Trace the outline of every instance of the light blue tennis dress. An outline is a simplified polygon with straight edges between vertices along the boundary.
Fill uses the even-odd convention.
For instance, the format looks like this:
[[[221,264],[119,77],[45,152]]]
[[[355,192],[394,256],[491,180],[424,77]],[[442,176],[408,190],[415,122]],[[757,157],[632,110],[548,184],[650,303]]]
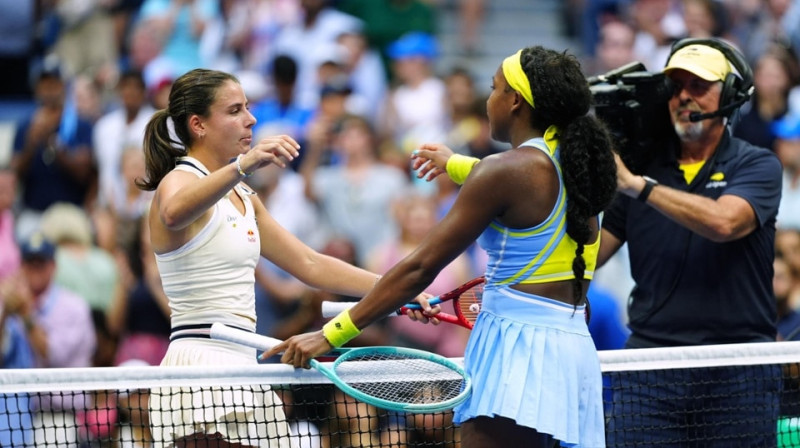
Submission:
[[[467,401],[455,408],[455,421],[460,424],[476,416],[500,416],[512,419],[519,424],[553,436],[565,447],[605,447],[605,438],[600,363],[585,320],[585,308],[511,289],[510,284],[537,283],[573,279],[572,265],[576,244],[566,233],[566,193],[563,186],[556,144],[548,146],[542,138],[535,138],[521,145],[539,149],[548,155],[558,171],[560,184],[557,203],[547,220],[537,226],[525,229],[510,229],[494,220],[477,241],[489,254],[483,305],[471,334],[465,354],[465,368],[473,380],[474,392]],[[600,238],[585,247],[586,277],[592,278]]]

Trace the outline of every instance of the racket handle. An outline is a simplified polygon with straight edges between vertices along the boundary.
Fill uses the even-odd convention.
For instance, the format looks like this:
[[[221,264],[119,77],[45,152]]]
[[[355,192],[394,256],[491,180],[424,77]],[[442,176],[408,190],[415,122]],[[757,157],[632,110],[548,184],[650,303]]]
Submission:
[[[321,311],[322,317],[327,318],[335,317],[337,315],[341,312],[348,309],[352,308],[357,302],[345,302],[323,301],[321,305]]]
[[[282,342],[281,340],[250,332],[230,327],[220,323],[213,323],[210,332],[210,337],[213,339],[226,341],[236,343],[253,348],[266,351],[276,346]]]
[[[351,308],[359,302],[345,302],[323,301],[321,305],[321,313],[323,318],[330,318],[334,317],[343,311]],[[395,317],[403,315],[403,313],[399,311],[391,313],[386,317]]]

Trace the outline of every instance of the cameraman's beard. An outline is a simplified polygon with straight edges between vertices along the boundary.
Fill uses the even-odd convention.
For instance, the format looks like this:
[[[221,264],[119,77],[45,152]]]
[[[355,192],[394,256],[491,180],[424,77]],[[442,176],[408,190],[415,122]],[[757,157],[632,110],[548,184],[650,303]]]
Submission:
[[[697,122],[674,122],[674,129],[681,141],[688,142],[698,141],[702,136],[703,130],[703,124],[702,120]]]

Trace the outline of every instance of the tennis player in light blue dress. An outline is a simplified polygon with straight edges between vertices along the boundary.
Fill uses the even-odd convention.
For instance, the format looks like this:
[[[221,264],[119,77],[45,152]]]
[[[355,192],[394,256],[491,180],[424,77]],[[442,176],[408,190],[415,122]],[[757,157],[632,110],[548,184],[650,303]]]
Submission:
[[[461,425],[462,447],[552,447],[556,442],[565,447],[605,447],[601,372],[597,354],[586,323],[586,292],[593,274],[600,240],[599,215],[612,199],[616,188],[616,165],[607,131],[589,112],[591,94],[575,56],[538,47],[525,48],[505,59],[495,74],[487,108],[493,139],[511,143],[513,149],[480,160],[455,153],[442,144],[424,144],[412,156],[418,177],[430,180],[445,172],[454,182],[463,184],[450,211],[414,252],[394,266],[357,305],[333,319],[321,331],[295,336],[272,351],[286,350],[281,361],[297,366],[307,366],[308,360],[346,342],[363,328],[413,298],[434,279],[440,270],[476,240],[489,253],[483,304],[469,340],[464,361],[473,383],[472,397],[455,408],[455,421]],[[425,310],[412,316],[418,320],[436,322],[436,310],[419,298]]]

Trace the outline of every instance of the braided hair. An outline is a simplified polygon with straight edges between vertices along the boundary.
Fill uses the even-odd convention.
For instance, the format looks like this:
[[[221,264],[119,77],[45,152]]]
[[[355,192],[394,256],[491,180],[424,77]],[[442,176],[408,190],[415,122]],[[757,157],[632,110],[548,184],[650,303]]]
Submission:
[[[543,130],[553,124],[559,128],[560,158],[563,180],[567,194],[566,233],[578,244],[572,266],[575,279],[573,285],[573,302],[577,307],[584,295],[583,287],[586,265],[583,255],[585,245],[589,243],[592,233],[589,221],[609,205],[616,192],[616,165],[612,150],[612,141],[606,127],[594,116],[588,115],[592,102],[592,96],[576,56],[536,46],[523,49],[521,55],[521,65],[529,80],[535,103],[531,116],[532,126]]]

